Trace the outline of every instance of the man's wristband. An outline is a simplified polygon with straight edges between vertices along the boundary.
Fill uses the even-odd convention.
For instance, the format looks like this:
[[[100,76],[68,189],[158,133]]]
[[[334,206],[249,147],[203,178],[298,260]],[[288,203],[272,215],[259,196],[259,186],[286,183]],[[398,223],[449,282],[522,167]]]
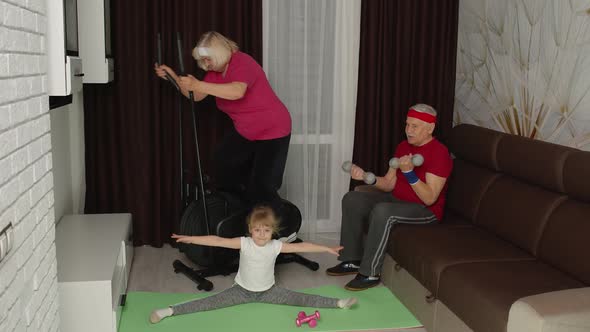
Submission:
[[[405,177],[410,185],[414,185],[420,181],[420,180],[413,170],[411,170],[407,172],[403,172],[402,170],[402,173]]]

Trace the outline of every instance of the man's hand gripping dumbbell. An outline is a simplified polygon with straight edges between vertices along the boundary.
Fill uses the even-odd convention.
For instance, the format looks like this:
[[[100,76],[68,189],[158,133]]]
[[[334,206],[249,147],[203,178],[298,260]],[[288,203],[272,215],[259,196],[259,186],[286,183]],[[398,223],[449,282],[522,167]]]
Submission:
[[[363,169],[349,161],[343,162],[342,168],[345,172],[350,173],[351,177],[356,180],[362,180],[367,184],[372,185],[376,183],[376,176],[371,172],[365,172]]]
[[[400,169],[410,185],[416,184],[419,180],[418,176],[414,173],[413,168],[420,166],[424,163],[424,158],[421,154],[410,155],[404,156],[400,158],[391,158],[389,162],[389,167],[395,169],[400,168]]]

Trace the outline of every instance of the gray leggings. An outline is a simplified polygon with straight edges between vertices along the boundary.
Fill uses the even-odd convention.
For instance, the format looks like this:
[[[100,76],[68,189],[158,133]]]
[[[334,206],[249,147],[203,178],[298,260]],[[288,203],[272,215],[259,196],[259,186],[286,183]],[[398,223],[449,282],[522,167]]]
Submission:
[[[384,259],[390,231],[394,224],[429,224],[437,221],[435,215],[424,205],[397,200],[390,193],[370,192],[360,192],[350,191],[342,198],[342,207],[341,244],[344,248],[338,257],[339,261],[361,261],[359,273],[369,276],[376,276],[380,274]],[[362,246],[363,226],[366,222],[369,226],[364,251]]]
[[[339,299],[307,294],[296,292],[274,285],[268,290],[259,292],[255,292],[247,290],[236,284],[235,285],[221,292],[211,296],[171,306],[174,315],[178,315],[203,311],[218,309],[231,306],[253,302],[290,305],[296,306],[324,308],[337,308]]]

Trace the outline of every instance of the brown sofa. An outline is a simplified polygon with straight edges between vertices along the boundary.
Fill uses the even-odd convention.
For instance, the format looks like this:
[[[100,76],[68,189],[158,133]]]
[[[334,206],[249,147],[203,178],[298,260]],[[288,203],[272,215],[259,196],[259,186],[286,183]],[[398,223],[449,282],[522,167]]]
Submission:
[[[417,317],[430,332],[448,331],[543,332],[590,331],[590,153],[562,146],[525,138],[470,125],[459,125],[453,128],[447,145],[455,157],[453,174],[450,178],[446,212],[443,222],[430,226],[397,226],[392,229],[386,259],[382,273],[383,281]]]

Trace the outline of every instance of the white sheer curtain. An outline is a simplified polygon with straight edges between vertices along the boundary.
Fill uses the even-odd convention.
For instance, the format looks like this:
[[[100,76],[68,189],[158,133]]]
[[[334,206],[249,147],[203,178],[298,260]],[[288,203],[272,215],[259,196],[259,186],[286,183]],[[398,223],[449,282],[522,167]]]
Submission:
[[[341,163],[352,158],[357,87],[360,28],[360,0],[263,0],[263,66],[275,91],[288,108],[293,120],[291,144],[282,188],[281,196],[291,201],[299,207],[303,216],[303,225],[300,232],[312,236],[321,232],[336,232],[340,230],[341,198],[348,191],[349,176],[341,170]]]

